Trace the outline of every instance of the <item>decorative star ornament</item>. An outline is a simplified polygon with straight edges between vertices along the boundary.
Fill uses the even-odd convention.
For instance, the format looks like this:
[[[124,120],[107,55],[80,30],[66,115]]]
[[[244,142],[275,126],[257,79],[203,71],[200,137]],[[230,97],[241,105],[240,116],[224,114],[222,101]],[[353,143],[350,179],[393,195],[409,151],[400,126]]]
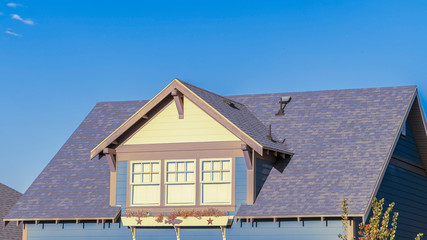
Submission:
[[[207,220],[208,224],[212,224],[213,223],[213,219],[210,218]]]
[[[140,225],[142,221],[142,218],[141,220],[139,216],[137,220],[136,218],[137,224],[139,224]]]

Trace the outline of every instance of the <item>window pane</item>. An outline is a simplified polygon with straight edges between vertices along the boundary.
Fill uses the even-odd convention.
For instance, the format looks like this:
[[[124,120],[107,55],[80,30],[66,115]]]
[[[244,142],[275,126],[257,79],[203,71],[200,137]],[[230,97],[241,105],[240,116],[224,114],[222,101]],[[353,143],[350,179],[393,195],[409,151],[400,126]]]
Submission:
[[[167,182],[175,182],[176,180],[176,174],[174,173],[168,173],[167,176]]]
[[[193,184],[175,184],[171,185],[167,185],[167,189],[166,192],[167,198],[166,203],[169,204],[195,204],[195,185]]]
[[[230,161],[223,161],[222,164],[222,170],[230,170]]]
[[[173,162],[169,162],[167,165],[167,171],[170,171],[168,172],[172,171],[176,171],[175,163]]]
[[[203,175],[202,180],[203,181],[211,181],[212,176],[211,173],[212,172],[203,172],[202,177]]]
[[[142,178],[141,174],[135,174],[134,173],[132,182],[135,183],[141,183],[142,182]]]
[[[219,172],[213,172],[213,181],[221,181],[221,172],[217,171]]]
[[[194,171],[194,162],[187,162],[187,171]]]
[[[203,161],[202,168],[202,170],[211,170],[211,163],[212,165],[211,161]]]
[[[145,183],[150,183],[151,182],[150,175],[152,174],[146,173],[144,174],[142,174],[142,182]]]
[[[133,172],[142,172],[142,167],[141,163],[134,163],[133,166]]]
[[[194,182],[195,181],[194,176],[196,174],[192,173],[187,173],[187,182]]]
[[[224,184],[225,183],[220,184],[210,183],[206,183],[202,184],[202,203],[207,204],[227,204],[231,203],[231,185],[230,183]]]
[[[158,173],[155,173],[151,175],[152,177],[152,183],[159,183],[160,182],[160,178]]]
[[[177,163],[178,167],[178,171],[185,171],[185,162],[179,162]]]
[[[224,181],[231,181],[231,173],[227,171],[226,171],[221,174],[223,174],[222,179]]]
[[[143,172],[150,172],[151,171],[150,168],[150,163],[143,163]]]
[[[160,164],[158,163],[152,163],[152,172],[158,172],[156,173],[160,172]]]
[[[160,186],[158,185],[140,185],[138,186],[133,186],[133,195],[132,204],[151,205],[156,205],[160,203]]]
[[[178,173],[178,182],[185,182],[185,173]]]
[[[219,161],[213,161],[213,170],[221,170],[221,162]]]

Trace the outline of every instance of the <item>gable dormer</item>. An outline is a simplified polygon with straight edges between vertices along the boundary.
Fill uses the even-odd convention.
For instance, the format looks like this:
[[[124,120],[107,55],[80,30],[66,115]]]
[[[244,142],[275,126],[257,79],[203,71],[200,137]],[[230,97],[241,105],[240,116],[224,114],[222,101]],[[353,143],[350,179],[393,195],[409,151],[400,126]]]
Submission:
[[[214,207],[224,211],[234,212],[241,203],[253,204],[259,189],[266,177],[265,166],[271,167],[277,158],[284,158],[292,154],[280,143],[271,140],[271,132],[243,105],[176,79],[164,89],[91,151],[91,157],[106,155],[111,171],[111,205],[120,205],[129,209],[140,208],[156,212],[166,212],[178,208]],[[273,162],[269,164],[259,164],[264,168],[258,173],[263,179],[257,178],[256,159]]]

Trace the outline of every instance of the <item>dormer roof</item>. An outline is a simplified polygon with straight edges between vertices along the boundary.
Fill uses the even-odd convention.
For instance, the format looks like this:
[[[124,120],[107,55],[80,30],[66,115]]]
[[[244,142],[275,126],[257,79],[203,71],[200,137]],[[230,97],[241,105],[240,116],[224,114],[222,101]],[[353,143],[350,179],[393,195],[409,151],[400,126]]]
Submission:
[[[91,158],[93,158],[102,152],[104,148],[111,146],[116,146],[125,140],[126,137],[122,137],[129,131],[134,131],[134,126],[144,125],[143,121],[154,115],[152,112],[163,101],[171,101],[174,90],[178,92],[190,100],[227,129],[242,141],[258,153],[263,156],[263,150],[269,150],[281,153],[287,155],[293,155],[287,146],[279,141],[269,139],[270,133],[269,128],[262,123],[245,105],[182,81],[178,79],[175,79],[152,99],[141,108],[95,147],[91,151]]]

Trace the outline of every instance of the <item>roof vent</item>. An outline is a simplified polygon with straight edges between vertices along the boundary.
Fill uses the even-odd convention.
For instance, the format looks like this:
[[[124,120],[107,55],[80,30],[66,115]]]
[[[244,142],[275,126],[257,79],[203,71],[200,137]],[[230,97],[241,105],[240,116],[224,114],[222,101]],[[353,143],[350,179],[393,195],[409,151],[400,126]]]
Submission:
[[[233,108],[238,109],[234,103],[228,99],[223,98],[225,99],[223,99],[224,103],[225,103],[229,106]]]
[[[271,123],[269,126],[269,133],[267,137],[270,141],[275,142],[277,142],[273,139],[272,132]]]
[[[285,97],[281,97],[279,103],[280,103],[280,107],[279,111],[274,115],[278,116],[282,116],[285,115],[284,110],[287,104],[292,100],[291,96],[283,96]]]

